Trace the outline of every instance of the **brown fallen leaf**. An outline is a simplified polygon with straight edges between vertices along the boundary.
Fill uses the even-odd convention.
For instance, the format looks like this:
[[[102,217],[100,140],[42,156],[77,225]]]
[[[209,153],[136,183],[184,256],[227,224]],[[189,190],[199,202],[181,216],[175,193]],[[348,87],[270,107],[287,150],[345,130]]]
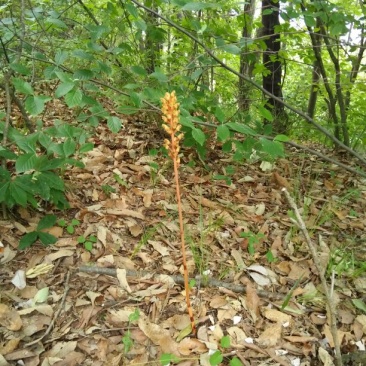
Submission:
[[[287,179],[283,177],[278,173],[275,170],[272,175],[272,180],[278,188],[285,188],[289,190],[291,190],[291,186]]]

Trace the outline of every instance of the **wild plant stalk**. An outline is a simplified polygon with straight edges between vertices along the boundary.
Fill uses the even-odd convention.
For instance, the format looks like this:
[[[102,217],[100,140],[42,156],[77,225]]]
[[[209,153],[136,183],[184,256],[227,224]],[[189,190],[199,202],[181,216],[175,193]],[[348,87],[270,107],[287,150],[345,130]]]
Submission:
[[[183,138],[184,134],[180,132],[182,126],[179,122],[179,113],[180,115],[179,105],[174,91],[166,94],[161,100],[162,104],[162,118],[164,122],[162,126],[170,137],[170,139],[164,139],[164,146],[167,150],[169,155],[173,161],[176,191],[180,228],[180,234],[182,255],[184,272],[184,283],[186,298],[187,309],[191,323],[191,329],[193,334],[196,334],[196,328],[192,308],[190,302],[190,291],[188,279],[188,270],[187,265],[185,243],[183,218],[180,189],[179,178],[179,170],[180,160],[179,156],[180,146],[180,142]]]

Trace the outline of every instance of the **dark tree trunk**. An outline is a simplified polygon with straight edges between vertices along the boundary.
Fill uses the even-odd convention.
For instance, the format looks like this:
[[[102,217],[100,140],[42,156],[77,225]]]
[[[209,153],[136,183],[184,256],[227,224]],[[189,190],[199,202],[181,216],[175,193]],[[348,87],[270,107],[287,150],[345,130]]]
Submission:
[[[277,97],[282,99],[282,65],[278,54],[281,48],[280,35],[276,27],[280,25],[279,18],[279,14],[280,6],[278,0],[277,2],[270,0],[262,0],[262,13],[263,35],[265,37],[266,49],[263,55],[263,63],[268,71],[263,74],[263,88]],[[287,122],[288,120],[283,105],[272,97],[266,97],[266,107],[272,114],[274,118],[273,123],[273,131],[283,133],[288,129]]]
[[[240,56],[240,73],[246,76],[251,78],[255,63],[257,60],[257,55],[251,50],[249,46],[245,46],[242,50]],[[251,0],[245,3],[244,8],[244,23],[242,31],[242,37],[249,41],[253,36],[253,32],[252,28],[253,24],[254,10],[255,0]],[[238,106],[239,110],[244,111],[248,111],[251,103],[250,96],[251,86],[243,78],[239,78],[239,82],[238,89],[239,89]]]

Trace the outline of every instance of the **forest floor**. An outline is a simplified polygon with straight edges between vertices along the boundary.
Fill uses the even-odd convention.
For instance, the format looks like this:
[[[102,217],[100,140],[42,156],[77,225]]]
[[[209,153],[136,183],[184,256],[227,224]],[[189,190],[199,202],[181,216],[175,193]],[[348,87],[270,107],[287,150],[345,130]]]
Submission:
[[[156,123],[147,124],[143,120],[128,118],[120,134],[114,135],[101,123],[93,140],[95,148],[84,156],[85,169],[74,168],[66,172],[67,194],[71,207],[67,212],[49,211],[65,221],[47,230],[58,238],[57,244],[46,247],[38,243],[23,252],[17,250],[20,237],[35,228],[42,215],[24,208],[16,210],[10,220],[0,221],[0,238],[3,246],[0,257],[0,365],[154,365],[169,364],[190,365],[332,365],[333,343],[327,318],[325,300],[311,255],[301,232],[295,223],[278,181],[285,185],[299,206],[310,235],[316,246],[329,283],[334,269],[334,298],[337,303],[339,336],[344,354],[363,350],[366,337],[365,293],[366,279],[363,273],[366,267],[365,227],[366,181],[297,149],[287,150],[287,156],[266,167],[260,162],[235,164],[211,144],[205,168],[193,150],[183,149],[180,178],[190,278],[201,275],[192,282],[191,299],[198,330],[197,337],[189,336],[189,321],[181,278],[183,271],[178,216],[172,165],[169,159],[152,152],[161,148],[165,136]],[[18,270],[29,271],[24,289],[16,288]],[[215,175],[223,175],[230,165],[236,168],[229,172],[231,182],[214,179]],[[353,164],[349,157],[336,157],[349,165]],[[46,295],[38,290],[47,288]]]

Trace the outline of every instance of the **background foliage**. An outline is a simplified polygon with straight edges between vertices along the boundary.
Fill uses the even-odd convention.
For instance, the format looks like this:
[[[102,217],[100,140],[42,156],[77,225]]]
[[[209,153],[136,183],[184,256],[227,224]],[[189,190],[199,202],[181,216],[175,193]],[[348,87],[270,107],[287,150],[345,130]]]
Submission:
[[[90,139],[99,123],[107,123],[112,135],[118,133],[126,116],[142,112],[145,123],[160,121],[159,110],[160,99],[167,90],[176,90],[180,102],[186,145],[195,147],[202,162],[206,157],[209,139],[216,138],[224,151],[230,154],[235,162],[251,159],[273,160],[284,155],[283,141],[313,141],[345,148],[366,164],[358,152],[363,151],[366,140],[365,116],[365,95],[364,30],[365,6],[362,2],[320,1],[251,1],[246,3],[235,1],[200,1],[174,0],[170,1],[154,0],[68,1],[46,0],[35,3],[22,1],[6,1],[1,5],[0,38],[1,87],[4,93],[0,119],[1,146],[0,199],[4,208],[16,205],[39,207],[42,202],[49,202],[60,208],[67,208],[63,172],[70,166],[82,166],[81,156],[94,147]],[[64,121],[52,115],[53,106],[61,104],[70,113],[72,121]],[[11,105],[15,105],[19,113],[15,115]]]

